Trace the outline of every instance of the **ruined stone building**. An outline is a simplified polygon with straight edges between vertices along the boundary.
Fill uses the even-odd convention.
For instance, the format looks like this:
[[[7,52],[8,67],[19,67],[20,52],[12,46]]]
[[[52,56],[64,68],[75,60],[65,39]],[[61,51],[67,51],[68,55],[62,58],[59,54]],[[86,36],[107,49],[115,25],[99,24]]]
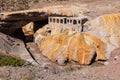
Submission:
[[[49,17],[48,20],[48,24],[58,24],[66,27],[71,26],[72,26],[78,29],[78,31],[81,31],[79,32],[83,31],[82,27],[83,29],[83,22],[84,24],[87,20],[87,18],[85,17]]]

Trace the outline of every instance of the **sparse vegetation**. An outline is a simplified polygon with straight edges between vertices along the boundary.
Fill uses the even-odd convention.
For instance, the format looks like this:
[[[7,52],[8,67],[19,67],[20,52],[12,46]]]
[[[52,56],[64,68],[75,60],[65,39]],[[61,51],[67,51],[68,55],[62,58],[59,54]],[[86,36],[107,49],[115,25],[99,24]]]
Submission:
[[[19,58],[14,58],[10,56],[0,55],[0,66],[20,66],[24,65],[25,61]]]
[[[79,66],[68,66],[64,68],[64,72],[70,72],[82,69],[82,67],[78,65]]]
[[[40,1],[38,0],[0,0],[0,12],[12,11],[25,10],[29,9],[30,7],[29,5],[32,1],[34,3],[38,3]]]
[[[20,10],[29,9],[29,0],[0,0],[0,12],[1,12],[5,11],[3,12],[8,11],[15,11]]]

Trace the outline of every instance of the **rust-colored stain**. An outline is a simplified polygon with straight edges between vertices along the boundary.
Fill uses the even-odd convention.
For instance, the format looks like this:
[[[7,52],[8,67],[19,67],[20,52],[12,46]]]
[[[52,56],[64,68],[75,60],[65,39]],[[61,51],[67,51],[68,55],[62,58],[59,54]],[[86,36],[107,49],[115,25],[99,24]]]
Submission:
[[[80,64],[90,64],[92,59],[93,59],[94,55],[97,54],[96,61],[101,60],[107,60],[104,54],[105,52],[105,46],[103,42],[98,37],[90,35],[90,34],[83,32],[75,32],[71,34],[69,34],[69,30],[66,30],[61,33],[56,34],[47,36],[43,39],[40,39],[39,43],[38,43],[40,51],[41,51],[43,55],[50,59],[50,60],[54,62],[58,62],[59,64],[63,65],[66,60],[73,61],[75,61],[79,63]]]

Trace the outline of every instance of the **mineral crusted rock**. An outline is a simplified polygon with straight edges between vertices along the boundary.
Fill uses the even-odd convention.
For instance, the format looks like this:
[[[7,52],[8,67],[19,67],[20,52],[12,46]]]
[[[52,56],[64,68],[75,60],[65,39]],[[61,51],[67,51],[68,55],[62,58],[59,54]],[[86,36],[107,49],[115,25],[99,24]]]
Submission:
[[[43,55],[50,59],[51,61],[56,62],[61,65],[65,65],[67,61],[75,61],[79,63],[80,64],[90,64],[92,61],[94,57],[95,55],[96,57],[96,61],[101,60],[106,60],[106,58],[104,54],[105,52],[105,47],[104,42],[101,41],[101,39],[95,36],[91,35],[87,33],[77,32],[75,31],[71,33],[71,31],[67,29],[66,28],[63,32],[50,35],[47,35],[47,32],[44,31],[44,29],[39,29],[40,31],[40,33],[36,33],[35,38],[35,39],[40,40],[36,42],[39,47],[39,48]]]
[[[69,34],[71,34],[75,32],[79,32],[78,29],[78,27],[76,26],[63,24],[53,23],[55,24],[50,23],[52,24],[48,24],[44,26],[43,27],[38,29],[35,33],[34,35],[34,39],[35,43],[38,43],[40,40],[41,39],[49,35],[52,35],[64,32],[65,30],[69,30]],[[82,28],[81,27],[81,29],[82,29]]]
[[[85,31],[92,34],[97,36],[103,40],[103,41],[106,45],[106,50],[107,56],[106,54],[107,58],[109,58],[111,51],[119,47],[120,47],[120,30],[119,32],[120,28],[120,13],[116,13],[114,14],[108,14],[98,17],[93,20],[87,22],[84,27],[84,31]]]

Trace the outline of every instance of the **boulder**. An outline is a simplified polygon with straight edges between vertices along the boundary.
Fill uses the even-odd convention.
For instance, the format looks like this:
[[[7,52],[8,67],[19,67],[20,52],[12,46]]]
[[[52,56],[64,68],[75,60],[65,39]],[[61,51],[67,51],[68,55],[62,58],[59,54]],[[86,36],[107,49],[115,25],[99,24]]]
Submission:
[[[113,14],[106,14],[102,16],[96,18],[92,20],[87,22],[86,24],[85,22],[84,28],[83,30],[89,33],[97,36],[103,40],[106,45],[106,57],[109,58],[111,51],[119,47],[120,47],[120,30],[119,32],[120,28],[120,13],[115,13]]]
[[[70,30],[66,29],[62,32],[50,35],[45,35],[48,33],[43,31],[45,30],[43,29],[39,29],[40,33],[35,33],[36,35],[35,34],[35,39],[37,38],[38,42],[37,40],[37,45],[38,45],[40,50],[42,54],[52,61],[55,62],[56,62],[61,65],[65,65],[67,61],[74,61],[79,63],[80,64],[89,64],[94,60],[98,61],[99,60],[106,60],[106,58],[104,54],[105,52],[105,47],[104,42],[100,41],[102,40],[97,37],[89,34],[88,33],[80,32],[73,31],[72,34]]]
[[[34,22],[31,22],[22,27],[22,30],[25,35],[33,35],[34,33]]]

